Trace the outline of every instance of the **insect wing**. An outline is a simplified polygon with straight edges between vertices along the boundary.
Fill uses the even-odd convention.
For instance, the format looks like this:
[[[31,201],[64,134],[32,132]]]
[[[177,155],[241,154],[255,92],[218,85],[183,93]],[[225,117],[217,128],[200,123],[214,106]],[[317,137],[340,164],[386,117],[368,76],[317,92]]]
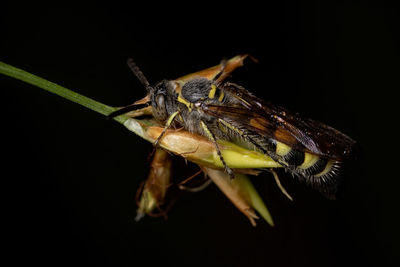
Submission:
[[[290,115],[286,112],[284,116],[278,118],[285,121],[284,128],[313,153],[333,159],[340,160],[348,158],[352,156],[356,153],[356,143],[351,138],[339,131],[325,124],[313,120]]]
[[[302,118],[297,114],[293,114],[285,109],[264,103],[263,101],[251,95],[241,95],[240,97],[243,101],[242,106],[209,105],[205,108],[205,112],[210,115],[221,118],[225,120],[239,129],[245,129],[256,133],[259,135],[279,141],[295,149],[315,154],[323,157],[337,160],[341,160],[351,155],[354,147],[356,143],[350,137],[331,127],[319,122],[309,119]]]

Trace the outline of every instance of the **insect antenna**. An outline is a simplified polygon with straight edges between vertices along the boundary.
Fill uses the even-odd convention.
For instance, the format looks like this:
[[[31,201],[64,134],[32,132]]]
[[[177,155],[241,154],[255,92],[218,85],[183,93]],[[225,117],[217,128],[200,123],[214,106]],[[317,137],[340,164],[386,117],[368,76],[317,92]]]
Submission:
[[[132,58],[130,58],[127,60],[127,64],[131,70],[142,84],[146,89],[149,92],[152,88],[150,84],[147,79],[143,73],[136,64]]]
[[[149,94],[152,89],[152,87],[143,73],[136,64],[132,58],[130,58],[126,61],[128,66],[138,79],[145,88]],[[107,119],[111,119],[117,116],[130,112],[130,111],[138,109],[138,105],[143,104],[145,104],[150,100],[149,95],[144,98],[130,105],[121,108],[107,115]]]
[[[113,118],[127,113],[131,111],[140,109],[140,106],[142,106],[145,104],[141,104],[133,103],[133,104],[123,107],[115,111],[114,111],[107,115],[108,120]]]

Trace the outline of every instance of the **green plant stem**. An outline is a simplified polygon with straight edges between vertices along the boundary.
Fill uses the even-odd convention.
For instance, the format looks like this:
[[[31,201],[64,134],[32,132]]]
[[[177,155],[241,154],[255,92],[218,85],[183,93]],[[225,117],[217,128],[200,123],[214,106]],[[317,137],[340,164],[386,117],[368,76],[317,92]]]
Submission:
[[[67,99],[71,101],[86,107],[90,109],[106,116],[117,109],[117,108],[106,105],[84,96],[59,85],[15,67],[12,66],[0,61],[0,73],[31,84]],[[129,117],[122,115],[113,119],[123,124]]]

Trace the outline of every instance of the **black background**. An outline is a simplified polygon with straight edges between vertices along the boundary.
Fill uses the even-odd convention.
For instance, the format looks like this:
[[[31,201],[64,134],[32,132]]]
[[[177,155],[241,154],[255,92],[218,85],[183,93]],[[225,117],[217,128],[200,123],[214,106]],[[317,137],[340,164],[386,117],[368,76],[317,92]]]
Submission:
[[[398,129],[397,92],[399,88],[399,35],[395,25],[397,10],[385,2],[379,1],[304,3],[296,1],[253,5],[249,2],[218,7],[214,4],[199,2],[178,6],[155,4],[141,5],[132,1],[129,5],[114,2],[110,4],[46,5],[16,3],[1,10],[1,40],[0,60],[38,75],[104,103],[116,106],[126,105],[144,96],[145,91],[126,66],[126,58],[133,57],[151,81],[176,77],[217,64],[223,57],[228,58],[240,53],[249,53],[258,58],[259,64],[250,63],[236,72],[233,78],[260,97],[329,124],[353,137],[363,147],[364,155],[349,171],[343,197],[336,201],[331,201],[287,176],[281,180],[296,200],[292,203],[281,194],[268,173],[253,179],[273,215],[276,225],[273,229],[260,220],[256,228],[230,203],[214,185],[201,193],[184,195],[171,211],[168,219],[147,218],[135,223],[135,191],[148,172],[147,156],[153,147],[114,122],[105,120],[101,115],[32,86],[4,76],[0,77],[2,117],[2,180],[2,241],[6,246],[4,258],[17,264],[38,263],[44,266],[76,265],[151,266],[217,265],[230,266],[342,266],[346,264],[369,266],[394,266],[398,249],[398,193],[399,183],[397,151]],[[195,171],[189,167],[185,176]]]

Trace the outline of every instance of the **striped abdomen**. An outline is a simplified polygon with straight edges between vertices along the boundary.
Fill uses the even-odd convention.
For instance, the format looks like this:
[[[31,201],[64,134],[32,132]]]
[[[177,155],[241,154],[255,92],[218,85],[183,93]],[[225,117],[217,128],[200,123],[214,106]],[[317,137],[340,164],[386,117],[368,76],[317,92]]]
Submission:
[[[336,187],[337,183],[336,179],[338,174],[339,166],[340,162],[330,159],[322,158],[317,155],[310,153],[296,150],[285,144],[277,141],[274,142],[275,155],[279,162],[280,163],[293,173],[297,175],[302,180],[319,190],[329,194],[329,191],[336,190],[336,188],[331,188],[332,186]]]

